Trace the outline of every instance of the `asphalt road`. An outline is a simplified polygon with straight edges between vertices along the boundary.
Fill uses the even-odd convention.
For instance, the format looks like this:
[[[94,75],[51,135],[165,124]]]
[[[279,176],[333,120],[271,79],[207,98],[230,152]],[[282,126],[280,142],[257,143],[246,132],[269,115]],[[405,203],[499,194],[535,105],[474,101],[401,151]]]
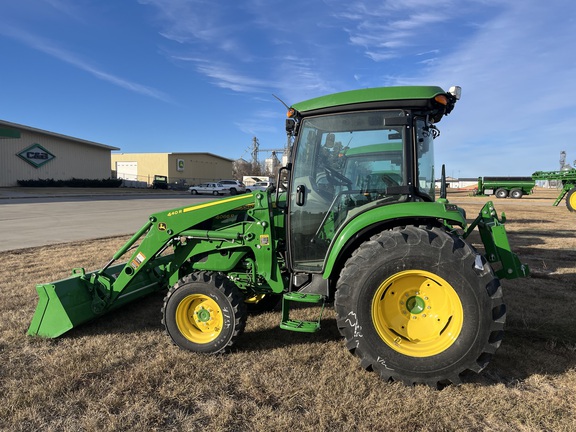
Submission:
[[[148,220],[148,216],[159,211],[185,206],[213,199],[207,196],[195,197],[183,193],[183,195],[153,196],[121,196],[81,197],[83,196],[20,198],[0,200],[0,251],[37,247],[53,244],[101,238],[111,236],[132,234],[139,230]]]
[[[22,193],[21,188],[13,190],[0,188],[0,251],[28,248],[74,241],[88,240],[119,235],[130,235],[138,231],[148,220],[148,216],[159,211],[186,206],[214,199],[212,196],[192,196],[186,193],[178,194],[138,194],[110,195],[28,196]],[[493,200],[499,212],[507,210],[508,205],[550,206],[557,192],[551,191],[533,199],[509,200]],[[484,197],[461,199],[456,195],[449,199],[451,203],[465,206],[475,202],[483,204],[490,198]]]

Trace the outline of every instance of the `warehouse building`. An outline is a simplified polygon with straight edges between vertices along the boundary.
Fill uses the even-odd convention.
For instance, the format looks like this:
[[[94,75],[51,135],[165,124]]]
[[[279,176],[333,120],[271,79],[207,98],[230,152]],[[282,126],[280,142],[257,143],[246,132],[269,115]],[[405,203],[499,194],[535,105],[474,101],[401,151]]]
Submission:
[[[130,182],[136,182],[144,187],[151,185],[156,175],[166,176],[172,186],[178,188],[210,181],[232,178],[233,160],[205,152],[186,152],[182,153],[111,153],[111,168],[116,177],[124,179]]]
[[[0,187],[12,187],[18,185],[17,180],[35,180],[42,179],[69,180],[73,178],[80,179],[103,180],[111,177],[110,163],[111,151],[120,149],[110,146],[18,124],[0,120]]]

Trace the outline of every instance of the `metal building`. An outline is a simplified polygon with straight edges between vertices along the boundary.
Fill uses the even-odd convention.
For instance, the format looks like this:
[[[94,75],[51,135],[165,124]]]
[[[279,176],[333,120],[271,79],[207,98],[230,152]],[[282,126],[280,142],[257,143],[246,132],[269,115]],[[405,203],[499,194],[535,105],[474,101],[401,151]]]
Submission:
[[[232,178],[233,160],[205,152],[185,152],[181,153],[111,153],[111,168],[117,178],[139,182],[151,185],[155,175],[167,176],[169,184],[182,186],[191,185],[205,182]]]
[[[111,177],[110,162],[110,154],[112,150],[119,150],[119,148],[93,142],[31,127],[0,120],[0,187],[8,187],[17,186],[17,180],[27,180],[50,179],[58,180],[81,179],[103,180]]]

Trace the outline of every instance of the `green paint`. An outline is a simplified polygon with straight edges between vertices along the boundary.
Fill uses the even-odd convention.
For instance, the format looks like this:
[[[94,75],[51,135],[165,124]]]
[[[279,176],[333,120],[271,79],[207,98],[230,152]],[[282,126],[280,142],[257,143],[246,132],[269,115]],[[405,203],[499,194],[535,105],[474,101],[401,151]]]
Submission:
[[[445,93],[442,88],[434,86],[400,86],[396,87],[386,87],[362,89],[349,91],[327,95],[301,102],[291,106],[299,112],[304,114],[308,112],[329,107],[342,106],[357,104],[366,104],[374,102],[396,102],[399,106],[400,102],[413,101],[416,105],[418,100],[427,103],[436,96]]]
[[[425,308],[425,303],[423,299],[417,296],[412,296],[407,300],[406,305],[407,310],[412,314],[419,314],[423,312]]]

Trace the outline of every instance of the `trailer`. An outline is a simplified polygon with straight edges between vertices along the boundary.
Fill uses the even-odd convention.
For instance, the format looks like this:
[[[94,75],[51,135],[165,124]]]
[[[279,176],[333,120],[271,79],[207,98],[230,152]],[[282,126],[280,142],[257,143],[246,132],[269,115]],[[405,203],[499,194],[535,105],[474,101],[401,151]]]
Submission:
[[[537,180],[555,181],[559,182],[562,187],[558,196],[553,205],[556,206],[561,202],[564,197],[566,197],[566,206],[570,212],[576,212],[576,169],[572,168],[571,169],[556,171],[538,171],[532,174],[532,179]]]
[[[478,185],[475,195],[493,195],[497,198],[504,198],[509,197],[518,199],[525,195],[529,195],[532,194],[535,184],[535,180],[531,177],[478,177]]]

